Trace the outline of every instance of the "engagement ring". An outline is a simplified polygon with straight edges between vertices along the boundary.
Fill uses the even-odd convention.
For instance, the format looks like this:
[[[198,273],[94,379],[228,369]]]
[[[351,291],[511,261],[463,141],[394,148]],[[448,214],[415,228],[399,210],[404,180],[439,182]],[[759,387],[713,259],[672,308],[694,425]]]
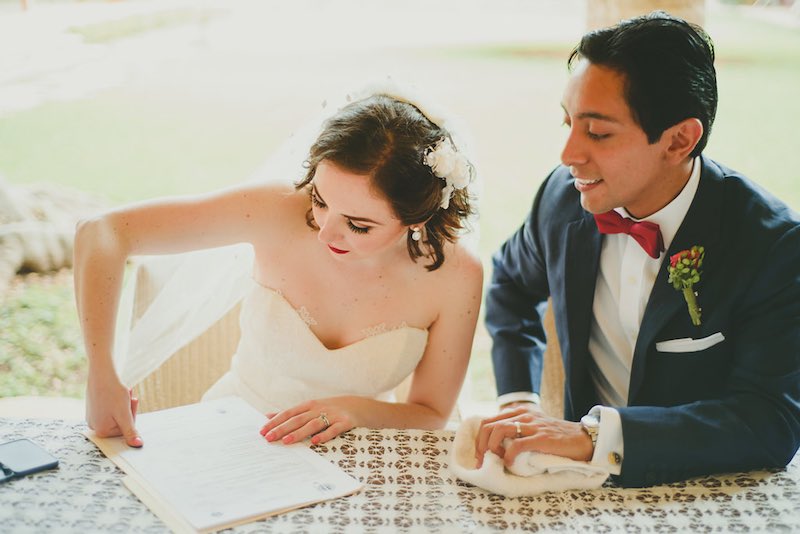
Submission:
[[[323,412],[322,411],[318,417],[322,420],[322,421],[325,426],[325,429],[327,429],[330,425],[329,419],[328,419],[326,414]]]
[[[519,421],[515,421],[514,424],[516,431],[516,438],[521,438],[522,436],[522,434],[521,425]]]

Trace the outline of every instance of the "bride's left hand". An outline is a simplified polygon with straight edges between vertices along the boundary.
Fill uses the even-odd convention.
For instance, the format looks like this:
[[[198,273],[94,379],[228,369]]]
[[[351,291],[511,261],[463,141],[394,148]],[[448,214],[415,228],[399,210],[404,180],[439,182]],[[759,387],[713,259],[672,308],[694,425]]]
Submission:
[[[331,398],[308,401],[278,413],[266,414],[269,419],[260,432],[268,441],[272,442],[280,440],[285,444],[295,443],[311,437],[311,444],[317,444],[324,443],[340,434],[357,426],[354,415],[354,397],[335,397]]]

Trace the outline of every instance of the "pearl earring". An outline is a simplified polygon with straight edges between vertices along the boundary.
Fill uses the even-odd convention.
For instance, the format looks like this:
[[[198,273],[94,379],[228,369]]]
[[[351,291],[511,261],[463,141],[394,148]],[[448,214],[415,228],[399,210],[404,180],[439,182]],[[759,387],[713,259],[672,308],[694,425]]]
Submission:
[[[411,239],[415,241],[420,241],[422,235],[419,227],[412,227]]]

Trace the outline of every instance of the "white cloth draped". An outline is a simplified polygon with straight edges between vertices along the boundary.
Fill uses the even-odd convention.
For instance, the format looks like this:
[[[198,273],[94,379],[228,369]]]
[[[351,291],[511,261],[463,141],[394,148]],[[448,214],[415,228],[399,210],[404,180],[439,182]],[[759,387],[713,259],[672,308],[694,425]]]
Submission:
[[[475,416],[464,420],[458,428],[449,456],[449,465],[452,472],[460,479],[495,493],[509,497],[532,495],[548,491],[562,491],[574,489],[593,489],[601,487],[609,475],[608,470],[585,463],[554,455],[531,452],[525,452],[518,455],[512,465],[506,470],[502,459],[491,451],[487,451],[482,465],[478,469],[475,454],[475,441],[482,417]]]

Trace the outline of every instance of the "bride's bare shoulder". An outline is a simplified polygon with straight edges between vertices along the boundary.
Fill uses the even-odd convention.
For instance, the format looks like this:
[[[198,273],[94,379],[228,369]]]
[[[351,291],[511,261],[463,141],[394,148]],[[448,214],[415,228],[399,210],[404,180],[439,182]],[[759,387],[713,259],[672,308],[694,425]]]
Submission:
[[[456,243],[445,245],[444,250],[445,260],[439,268],[422,275],[425,300],[435,311],[436,316],[441,319],[448,318],[446,322],[458,321],[468,316],[476,317],[480,306],[483,284],[483,268],[480,259],[467,247]]]
[[[259,218],[273,219],[277,218],[281,219],[296,213],[305,213],[311,205],[307,192],[302,190],[298,191],[290,184],[260,183],[251,183],[239,188],[239,192],[249,206],[253,206]]]
[[[273,255],[275,251],[289,246],[296,242],[296,238],[309,230],[306,217],[311,205],[308,193],[303,190],[298,191],[290,184],[256,184],[247,184],[243,192],[246,197],[247,215],[255,232],[254,243],[258,249]]]
[[[237,189],[241,192],[253,196],[261,201],[267,201],[271,203],[282,203],[291,202],[293,198],[298,198],[304,196],[302,191],[298,191],[290,184],[263,182],[252,182],[239,186]]]
[[[474,251],[460,243],[447,243],[444,248],[445,260],[440,268],[432,272],[437,279],[436,283],[448,291],[481,287],[483,280],[483,267],[480,259]]]

